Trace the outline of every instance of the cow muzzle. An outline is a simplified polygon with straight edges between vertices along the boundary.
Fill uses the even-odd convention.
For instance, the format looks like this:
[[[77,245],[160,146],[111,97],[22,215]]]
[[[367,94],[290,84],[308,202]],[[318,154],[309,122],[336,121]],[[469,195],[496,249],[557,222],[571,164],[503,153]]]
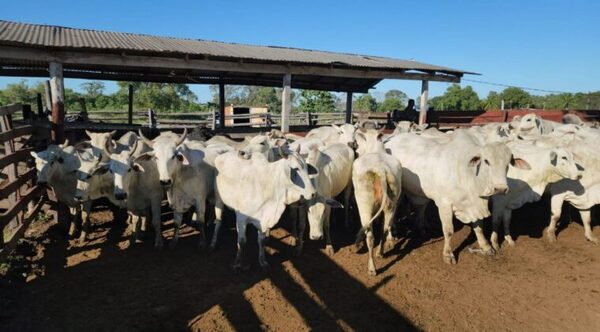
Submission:
[[[168,179],[166,180],[160,180],[160,184],[164,187],[168,187],[171,186],[172,182],[172,180]]]
[[[495,187],[495,194],[504,194],[508,193],[509,188],[506,186],[502,186],[500,187]]]
[[[117,200],[125,200],[127,198],[127,194],[125,193],[118,193],[114,195]]]

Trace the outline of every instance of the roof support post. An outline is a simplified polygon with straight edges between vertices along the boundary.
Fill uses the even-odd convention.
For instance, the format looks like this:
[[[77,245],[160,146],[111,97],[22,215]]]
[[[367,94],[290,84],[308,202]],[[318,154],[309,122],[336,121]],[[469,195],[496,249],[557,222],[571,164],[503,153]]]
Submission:
[[[427,113],[428,105],[427,107],[428,99],[428,91],[429,89],[428,85],[429,85],[427,80],[423,80],[422,82],[422,86],[420,100],[419,124],[423,124],[427,122]]]
[[[291,74],[284,74],[283,81],[282,100],[281,123],[281,131],[285,133],[289,132],[289,127],[291,108]]]
[[[53,144],[61,144],[65,141],[64,128],[64,119],[65,115],[64,104],[64,89],[63,68],[62,63],[54,62],[50,62],[49,65],[50,80],[51,96],[51,140]]]
[[[352,109],[353,93],[351,92],[347,92],[346,97],[346,105],[345,122],[349,124],[353,123],[352,122]]]
[[[134,92],[133,85],[131,84],[129,84],[128,89],[128,124],[131,125],[133,124],[133,96]]]
[[[220,121],[219,126],[221,128],[225,128],[225,88],[224,83],[219,83],[219,116]]]

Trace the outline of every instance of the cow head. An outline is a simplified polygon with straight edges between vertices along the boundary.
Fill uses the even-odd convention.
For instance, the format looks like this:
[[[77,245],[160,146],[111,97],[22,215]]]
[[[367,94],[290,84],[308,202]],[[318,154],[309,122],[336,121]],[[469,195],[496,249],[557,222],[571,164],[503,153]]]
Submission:
[[[334,125],[331,126],[333,127],[340,136],[338,142],[346,144],[350,143],[355,142],[355,135],[357,128],[357,127],[351,124],[344,124],[340,126]]]
[[[286,174],[287,181],[286,188],[286,196],[285,200],[287,205],[299,202],[304,203],[309,200],[316,198],[317,194],[316,190],[311,180],[311,176],[318,174],[318,172],[316,168],[306,163],[304,159],[300,156],[298,148],[296,151],[290,150],[288,146],[282,146],[278,148],[279,155],[283,160],[281,161],[284,168],[284,174]]]
[[[117,154],[112,154],[111,157],[108,168],[109,172],[113,174],[114,180],[114,195],[117,200],[122,200],[126,199],[130,181],[134,173],[143,172],[145,171],[144,167],[139,163],[132,160],[131,156],[135,151],[137,147],[137,140],[132,147]]]
[[[385,151],[384,145],[382,141],[383,135],[383,131],[381,131],[370,129],[372,130],[360,131],[356,131],[356,140],[358,147],[356,151],[359,156],[367,153],[376,152],[380,152]]]
[[[86,130],[86,133],[90,139],[90,143],[93,155],[97,157],[101,156],[103,161],[107,161],[114,148],[116,147],[116,141],[112,140],[112,136],[116,133],[116,130],[111,132],[103,133],[94,133],[90,131]]]
[[[140,129],[139,133],[140,138],[149,146],[154,150],[143,154],[135,159],[136,162],[154,159],[156,163],[159,175],[160,184],[167,188],[172,185],[173,179],[172,175],[178,167],[190,164],[181,146],[187,137],[187,129],[184,129],[184,133],[180,136],[172,132],[167,132],[163,133],[153,140],[150,140],[144,136]]]
[[[41,185],[45,185],[48,181],[52,174],[64,163],[68,153],[67,153],[62,150],[69,145],[68,139],[64,144],[58,145],[49,145],[47,149],[39,152],[30,152],[31,156],[35,159],[35,165],[37,173],[37,183]]]
[[[563,148],[554,148],[550,153],[550,162],[556,175],[557,175],[561,178],[565,178],[573,180],[581,179],[582,176],[581,171],[583,168],[575,163],[573,156],[571,152]]]
[[[269,137],[264,135],[258,135],[251,138],[246,146],[238,151],[238,156],[243,159],[251,159],[252,154],[256,153],[263,154],[269,161],[273,161],[275,155]]]
[[[103,155],[95,155],[93,150],[77,150],[76,155],[79,162],[79,167],[76,171],[77,177],[77,183],[75,195],[74,199],[81,202],[89,200],[89,192],[90,182],[94,176],[104,175],[108,170],[108,164],[101,161]]]
[[[525,115],[519,120],[517,129],[517,133],[521,135],[521,136],[525,135],[530,136],[538,136],[542,134],[542,123],[540,117],[534,113],[530,113]]]
[[[479,153],[471,157],[468,162],[468,166],[475,175],[477,180],[480,184],[481,189],[480,194],[481,197],[489,197],[498,193],[506,193],[508,190],[507,178],[506,177],[509,165],[523,169],[530,169],[530,165],[523,159],[513,157],[509,148],[504,143],[493,143],[484,145],[481,149]]]

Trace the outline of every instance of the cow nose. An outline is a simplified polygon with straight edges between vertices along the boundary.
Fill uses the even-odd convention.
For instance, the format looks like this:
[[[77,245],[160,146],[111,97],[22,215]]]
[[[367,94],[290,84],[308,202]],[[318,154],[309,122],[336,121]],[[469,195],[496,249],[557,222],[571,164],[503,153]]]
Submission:
[[[496,193],[505,194],[508,192],[508,187],[497,187],[496,189]]]
[[[311,234],[310,237],[311,240],[320,240],[322,237],[322,235],[315,235]]]
[[[172,182],[169,178],[168,180],[160,180],[160,184],[163,186],[170,186]]]
[[[312,193],[311,195],[311,199],[317,198],[316,197],[316,193]]]
[[[117,193],[119,194],[115,194],[115,198],[118,200],[123,200],[127,198],[127,194],[125,193]]]
[[[41,186],[46,186],[47,184],[47,182],[45,181],[38,181],[37,184]]]
[[[578,180],[582,179],[582,175],[580,174],[578,175],[577,176],[577,180]]]
[[[74,198],[75,200],[81,202],[82,201],[82,197],[78,195],[75,195]]]

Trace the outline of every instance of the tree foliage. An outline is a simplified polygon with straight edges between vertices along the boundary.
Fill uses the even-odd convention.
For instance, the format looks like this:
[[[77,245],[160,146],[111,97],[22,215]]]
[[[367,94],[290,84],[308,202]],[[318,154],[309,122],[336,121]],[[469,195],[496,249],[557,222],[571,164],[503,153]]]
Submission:
[[[500,99],[504,101],[506,108],[523,108],[532,106],[532,99],[529,93],[520,88],[516,87],[509,87],[505,89],[500,93]]]
[[[386,92],[384,100],[377,106],[377,111],[382,112],[390,112],[397,109],[402,111],[406,107],[405,103],[408,99],[407,95],[403,92],[399,90],[393,89]]]
[[[377,103],[375,99],[371,94],[367,93],[363,94],[356,99],[353,104],[353,110],[359,112],[373,112],[377,110]]]
[[[481,104],[477,94],[469,85],[462,89],[459,84],[452,84],[447,89],[444,95],[431,99],[429,103],[435,110],[458,110],[462,111],[473,110],[477,110],[481,109]]]
[[[309,90],[302,90],[300,93],[298,111],[301,112],[310,112],[314,113],[327,112],[331,112],[335,111],[335,99],[332,93],[327,91]]]

